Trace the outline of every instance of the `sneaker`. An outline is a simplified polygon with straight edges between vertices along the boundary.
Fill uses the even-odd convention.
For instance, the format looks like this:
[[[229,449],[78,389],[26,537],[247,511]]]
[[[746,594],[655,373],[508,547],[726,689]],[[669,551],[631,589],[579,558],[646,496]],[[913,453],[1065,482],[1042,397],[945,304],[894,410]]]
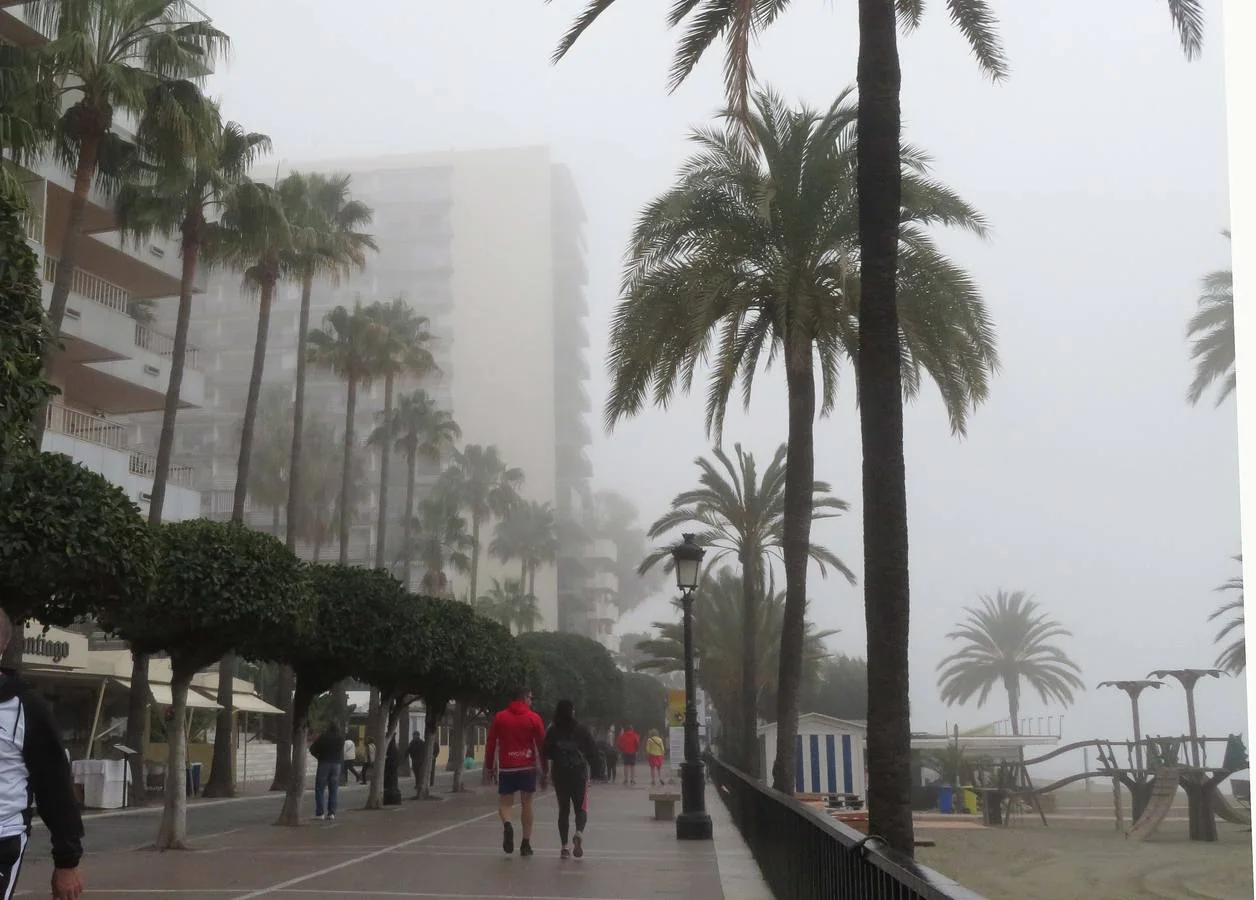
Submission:
[[[506,821],[503,825],[503,851],[508,855],[513,854],[514,848],[514,836],[512,823]]]
[[[533,854],[533,850],[531,846],[530,841],[525,839],[526,840],[521,841],[520,848],[520,857],[531,857]]]
[[[571,851],[565,846],[560,849],[560,859],[568,859],[571,855]]]
[[[577,858],[581,858],[583,855],[583,840],[582,833],[578,832],[573,836],[573,855]]]
[[[336,819],[335,814],[329,814],[325,817],[327,821],[332,821]]]
[[[325,819],[326,818],[325,814],[321,813],[316,813],[315,815],[315,819],[320,821]]]

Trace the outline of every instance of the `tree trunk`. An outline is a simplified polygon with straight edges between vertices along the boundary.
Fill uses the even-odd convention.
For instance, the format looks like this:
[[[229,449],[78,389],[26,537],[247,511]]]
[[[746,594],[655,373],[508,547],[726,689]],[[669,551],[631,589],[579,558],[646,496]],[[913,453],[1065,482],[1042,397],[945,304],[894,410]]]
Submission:
[[[789,399],[786,469],[783,503],[783,531],[782,550],[786,583],[780,650],[777,706],[778,740],[773,772],[773,788],[791,796],[795,788],[795,739],[797,734],[807,598],[806,591],[813,503],[814,461],[813,430],[816,406],[811,336],[796,335],[788,338],[794,345],[786,349],[787,380]]]
[[[100,148],[111,119],[111,114],[106,118],[104,126],[83,137],[80,146],[66,226],[59,253],[50,299],[47,323],[49,335],[43,353],[43,368],[45,373],[49,373],[53,355],[59,351],[59,337],[77,264],[77,254],[83,238],[83,227],[88,196],[95,173]],[[39,406],[33,424],[33,446],[39,451],[47,423],[47,406],[51,397],[46,397]]]
[[[395,695],[393,690],[380,691],[380,699],[370,720],[371,734],[375,741],[376,753],[375,763],[371,768],[371,772],[365,809],[372,810],[382,809],[382,794],[385,754],[387,746],[389,719],[388,713]]]
[[[420,770],[421,774],[417,780],[419,799],[432,799],[431,787],[430,783],[437,751],[437,745],[440,720],[444,717],[447,704],[440,704],[435,707],[429,707],[425,699],[424,738],[424,750],[422,756]]]
[[[859,0],[857,192],[860,238],[859,350],[856,365],[863,459],[863,525],[869,704],[867,740],[869,833],[881,835],[893,849],[913,857],[914,841],[910,804],[909,614],[910,610],[900,340],[896,298],[897,255],[901,200],[900,96],[901,74],[898,57],[895,6],[892,0]]]
[[[1019,697],[1017,692],[1012,687],[1005,685],[1008,695],[1011,727],[1013,736],[1020,736],[1019,708]]]
[[[477,590],[478,584],[478,569],[480,558],[480,528],[481,524],[479,516],[473,513],[472,518],[472,554],[469,578],[469,602],[474,604],[478,596]]]
[[[415,512],[415,496],[417,473],[417,451],[407,451],[407,475],[405,509],[405,518],[403,524],[403,560],[406,591],[412,590],[413,572],[413,523]]]
[[[356,377],[351,375],[348,379],[347,390],[346,420],[344,438],[339,517],[339,563],[346,566],[349,562],[349,546],[351,515],[350,507],[351,481],[355,434],[355,421],[358,383]]]
[[[758,742],[757,738],[758,700],[758,607],[760,592],[760,579],[758,575],[762,563],[757,547],[749,547],[742,561],[743,575],[742,651],[741,690],[738,713],[733,720],[740,719],[740,734],[736,752],[737,766],[752,777],[758,777]]]
[[[454,773],[454,779],[453,792],[457,792],[461,786],[458,774],[462,768],[462,761],[465,755],[465,737],[466,705],[461,700],[455,704],[454,722],[450,729],[448,747],[449,751],[445,770]]]
[[[187,700],[191,675],[178,673],[172,676],[171,689],[171,719],[167,731],[168,751],[163,815],[155,845],[157,850],[186,849],[187,827],[187,722]]]
[[[305,397],[307,362],[305,347],[308,337],[313,277],[308,272],[303,275],[298,327],[295,394],[293,404],[292,437],[288,483],[287,516],[285,542],[289,550],[295,553],[297,543],[303,524],[300,520],[300,499]],[[295,732],[292,708],[294,684],[294,676],[290,667],[282,666],[280,670],[279,689],[283,714],[277,745],[276,766],[271,790],[285,790],[292,775],[292,739]],[[321,548],[316,544],[314,556],[317,563]]]
[[[304,679],[297,677],[292,702],[292,719],[293,725],[289,743],[291,749],[289,764],[291,776],[288,781],[284,803],[276,825],[299,826],[306,775],[308,749],[306,745],[306,739],[309,708],[314,696]]]
[[[381,448],[375,557],[375,569],[388,569],[385,550],[388,518],[388,494],[390,462],[392,455],[391,440],[386,440]],[[384,423],[391,423],[393,414],[394,400],[394,375],[388,374],[385,379],[385,401],[383,419]]]
[[[274,285],[273,280],[262,283],[259,301],[258,321],[251,374],[242,426],[231,522],[243,524],[248,489],[255,425],[264,369]],[[233,757],[233,726],[234,722],[233,683],[235,671],[235,654],[229,653],[219,663],[217,701],[221,708],[216,717],[216,729],[210,775],[202,794],[207,797],[232,797],[235,793]]]
[[[132,806],[146,806],[148,800],[144,764],[144,748],[149,716],[149,658],[132,647],[131,652],[132,659],[131,686],[128,693],[127,716],[125,739],[127,746],[140,751],[129,757],[130,779],[128,790],[128,803]]]

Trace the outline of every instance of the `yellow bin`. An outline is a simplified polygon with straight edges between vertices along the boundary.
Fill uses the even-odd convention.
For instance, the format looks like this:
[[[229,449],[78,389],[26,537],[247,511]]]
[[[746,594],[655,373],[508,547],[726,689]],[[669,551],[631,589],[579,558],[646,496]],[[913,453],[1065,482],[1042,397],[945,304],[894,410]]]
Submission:
[[[975,815],[978,813],[978,795],[975,789],[966,785],[963,789],[963,797],[962,801],[963,811],[968,814]]]

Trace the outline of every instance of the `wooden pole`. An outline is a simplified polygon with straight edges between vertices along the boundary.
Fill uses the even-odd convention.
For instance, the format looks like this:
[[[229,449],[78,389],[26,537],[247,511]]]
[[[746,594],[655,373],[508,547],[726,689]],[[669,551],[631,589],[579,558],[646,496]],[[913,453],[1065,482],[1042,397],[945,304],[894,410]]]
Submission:
[[[108,678],[102,678],[89,737],[89,744],[87,750],[86,758],[91,759],[93,755],[98,733],[99,722],[103,704],[104,695],[108,682]]]

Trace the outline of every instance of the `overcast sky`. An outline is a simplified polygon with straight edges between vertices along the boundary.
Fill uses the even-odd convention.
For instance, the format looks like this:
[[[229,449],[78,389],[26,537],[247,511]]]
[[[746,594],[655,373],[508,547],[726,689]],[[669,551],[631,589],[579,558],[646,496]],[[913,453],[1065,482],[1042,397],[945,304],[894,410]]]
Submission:
[[[911,533],[913,725],[920,729],[975,725],[1006,715],[1005,697],[996,693],[984,711],[947,709],[938,701],[933,669],[949,649],[944,635],[981,593],[1029,590],[1075,634],[1066,647],[1083,667],[1089,690],[1065,716],[1065,739],[1128,736],[1128,703],[1121,693],[1093,689],[1099,680],[1141,678],[1154,668],[1211,666],[1215,586],[1238,571],[1239,531],[1235,406],[1189,408],[1183,399],[1190,372],[1183,332],[1205,271],[1228,266],[1225,134],[1220,23],[1213,8],[1202,61],[1185,62],[1162,2],[1143,0],[1018,0],[998,5],[1013,76],[999,87],[983,79],[937,1],[923,29],[902,41],[904,138],[932,153],[937,174],[990,217],[990,241],[944,236],[943,243],[983,286],[997,325],[1003,368],[964,441],[953,438],[932,388],[906,414]],[[693,458],[707,450],[699,397],[647,414],[606,436],[597,425],[607,383],[602,362],[625,242],[637,210],[669,183],[686,152],[686,130],[708,123],[721,101],[720,60],[713,56],[672,96],[664,90],[674,36],[664,29],[665,4],[620,2],[558,67],[548,63],[553,46],[584,0],[460,0],[456,3],[314,0],[198,0],[233,40],[233,55],[211,82],[229,117],[273,137],[276,158],[292,160],[543,143],[572,168],[587,208],[595,482],[631,496],[648,522],[694,480]],[[800,1],[754,51],[759,76],[788,97],[821,106],[855,79],[855,5]],[[860,571],[858,424],[849,380],[837,415],[817,425],[817,474],[853,505],[849,517],[817,527],[813,534]],[[758,380],[751,414],[731,416],[724,436],[767,458],[785,435],[785,388],[780,376]],[[818,578],[810,586],[812,619],[840,630],[833,648],[862,655],[864,634],[861,590]],[[1243,682],[1229,679],[1198,688],[1200,729],[1211,736],[1246,730]],[[1186,730],[1182,692],[1173,686],[1143,700],[1143,722],[1150,734]],[[626,631],[671,613],[660,597],[621,623]],[[1024,715],[1059,714],[1027,696]]]

